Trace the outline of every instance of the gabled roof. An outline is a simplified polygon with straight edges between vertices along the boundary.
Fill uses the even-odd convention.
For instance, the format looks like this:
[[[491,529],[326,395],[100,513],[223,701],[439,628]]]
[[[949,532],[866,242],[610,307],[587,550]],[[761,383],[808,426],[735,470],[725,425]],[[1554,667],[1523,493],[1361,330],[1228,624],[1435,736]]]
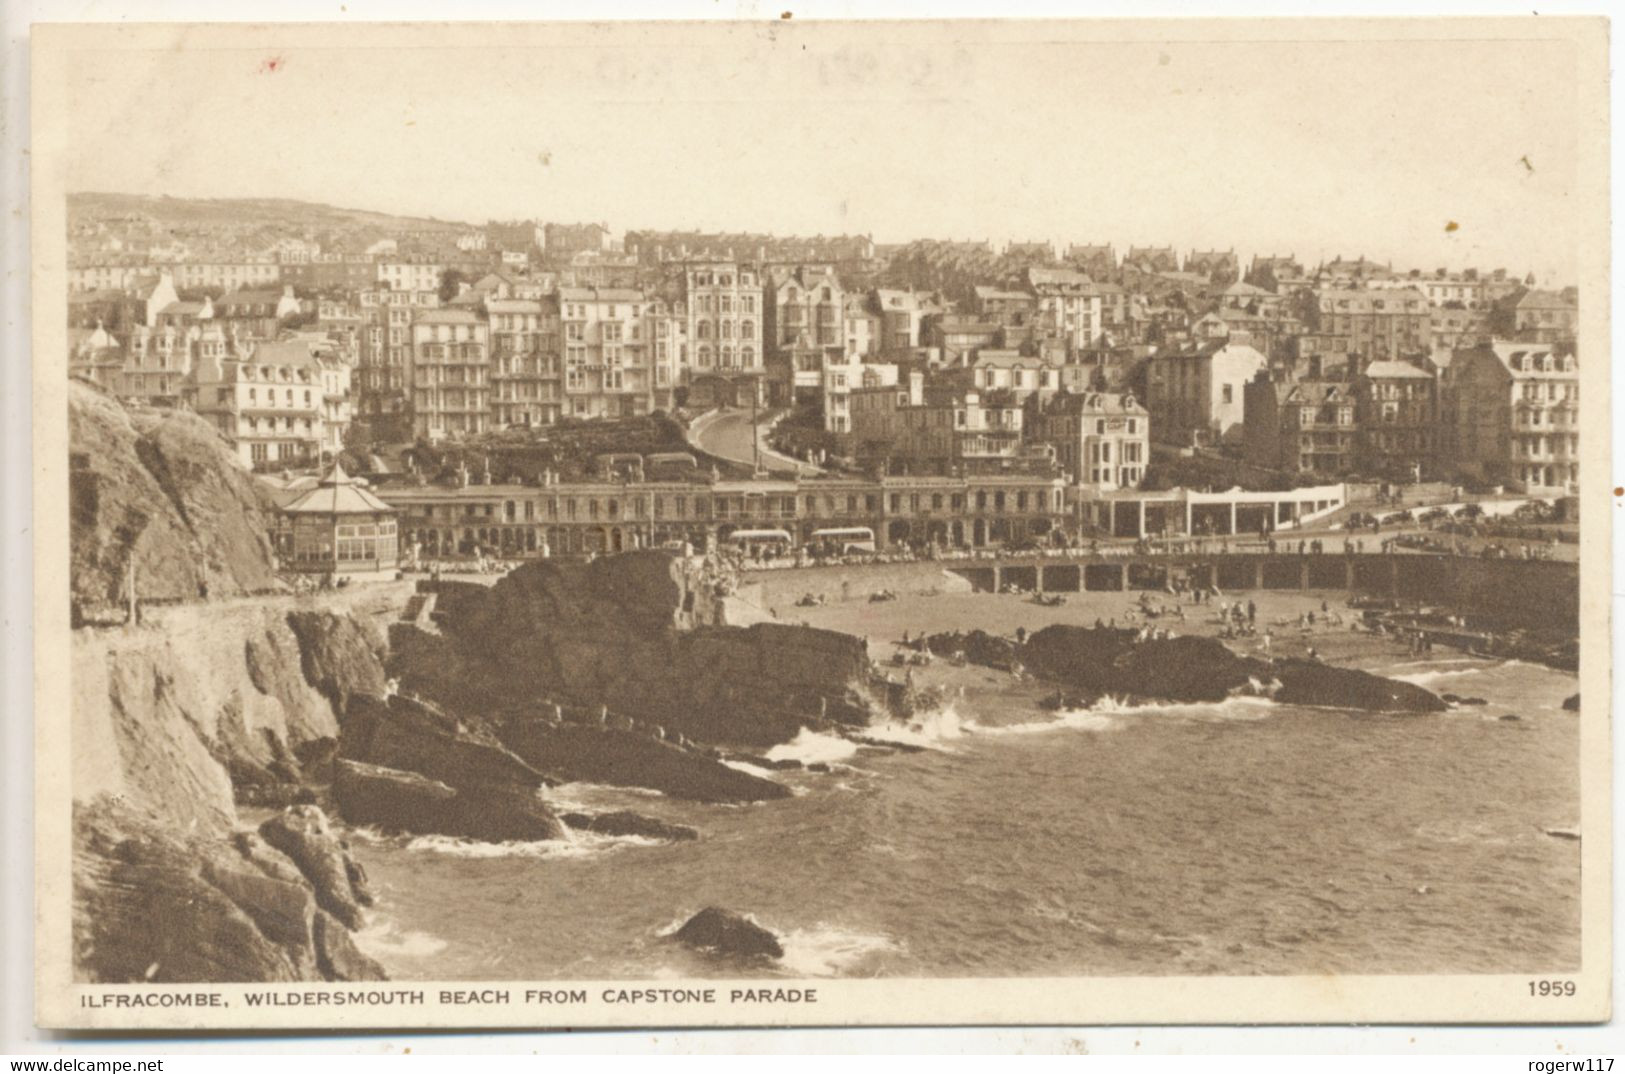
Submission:
[[[319,368],[321,363],[313,352],[311,342],[305,339],[292,338],[282,340],[257,342],[244,363],[250,365],[260,365]]]
[[[1141,416],[1147,413],[1146,408],[1130,393],[1089,392],[1063,393],[1055,397],[1046,413],[1054,413],[1078,415],[1085,414],[1120,414]]]
[[[489,313],[541,313],[542,305],[538,300],[518,299],[494,299],[488,298],[485,303],[485,307]]]
[[[418,324],[469,324],[478,323],[482,320],[480,316],[470,310],[458,308],[457,309],[440,308],[424,310],[415,317]]]
[[[1319,405],[1341,401],[1346,392],[1347,384],[1337,381],[1299,380],[1275,383],[1277,396],[1282,402],[1304,405]]]
[[[1373,379],[1395,379],[1399,378],[1420,379],[1432,379],[1425,371],[1407,362],[1387,360],[1373,362],[1366,366],[1364,375]]]

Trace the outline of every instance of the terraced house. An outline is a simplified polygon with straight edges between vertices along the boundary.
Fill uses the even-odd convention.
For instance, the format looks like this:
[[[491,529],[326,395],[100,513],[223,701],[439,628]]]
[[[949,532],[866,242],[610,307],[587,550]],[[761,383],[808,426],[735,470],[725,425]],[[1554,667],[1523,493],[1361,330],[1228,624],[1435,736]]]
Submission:
[[[1574,353],[1561,353],[1550,344],[1499,340],[1455,353],[1450,364],[1450,386],[1455,422],[1456,463],[1467,472],[1529,492],[1571,494],[1578,490],[1579,466],[1578,364]]]
[[[407,376],[412,433],[416,437],[433,441],[483,433],[489,430],[490,402],[489,358],[489,329],[485,318],[467,309],[434,309],[421,312],[412,325],[412,339]]]
[[[653,372],[650,360],[651,346],[650,304],[642,290],[615,288],[602,289],[565,287],[558,291],[559,322],[562,330],[564,415],[573,418],[608,418],[647,414],[652,410]]]
[[[401,543],[430,558],[471,557],[481,553],[517,558],[625,551],[684,541],[701,550],[715,548],[741,531],[782,530],[787,548],[817,543],[820,530],[870,529],[878,546],[988,547],[1017,542],[1054,542],[1066,534],[1069,510],[1064,483],[1059,477],[1035,475],[988,475],[980,477],[920,476],[764,480],[590,481],[547,485],[383,486],[377,494],[400,514]]]

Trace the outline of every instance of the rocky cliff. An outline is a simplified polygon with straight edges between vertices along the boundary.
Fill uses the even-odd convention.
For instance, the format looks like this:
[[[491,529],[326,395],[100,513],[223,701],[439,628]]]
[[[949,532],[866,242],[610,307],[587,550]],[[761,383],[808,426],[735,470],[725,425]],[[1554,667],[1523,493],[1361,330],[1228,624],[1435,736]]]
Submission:
[[[384,978],[383,969],[356,948],[348,930],[361,925],[361,905],[372,902],[362,874],[317,807],[301,806],[266,821],[258,831],[242,830],[229,835],[174,825],[103,795],[75,807],[73,875],[75,959],[79,978],[91,981],[215,982],[301,980],[371,980]]]
[[[407,629],[393,635],[390,668],[406,688],[431,698],[453,711],[478,710],[529,717],[546,703],[608,708],[609,714],[649,726],[659,737],[767,745],[790,740],[801,727],[829,723],[864,726],[877,707],[877,689],[862,640],[835,632],[771,622],[735,627],[705,622],[715,598],[684,561],[664,552],[640,552],[582,562],[540,561],[521,566],[488,589],[470,586],[441,589],[439,635]]]
[[[238,804],[307,802],[329,778],[341,731],[340,714],[330,697],[384,690],[379,635],[362,620],[325,610],[293,608],[285,597],[262,604],[197,604],[165,609],[141,627],[76,630],[73,642],[74,927],[79,974],[89,980],[221,981],[378,978],[383,974],[349,939],[367,899],[358,868],[318,807],[294,804],[253,830],[244,825]]]
[[[261,485],[235,461],[225,440],[209,425],[191,413],[162,410],[129,411],[96,388],[75,381],[69,384],[70,490],[72,591],[76,604],[87,610],[122,604],[132,564],[139,596],[151,599],[193,599],[277,588],[267,522],[272,505]]]

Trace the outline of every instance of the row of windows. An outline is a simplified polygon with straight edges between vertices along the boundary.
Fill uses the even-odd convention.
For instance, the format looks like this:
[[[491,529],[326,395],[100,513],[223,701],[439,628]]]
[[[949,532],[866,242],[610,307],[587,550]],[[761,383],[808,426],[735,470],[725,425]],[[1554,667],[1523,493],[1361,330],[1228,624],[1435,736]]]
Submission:
[[[613,497],[558,497],[460,505],[427,505],[414,513],[422,520],[485,518],[510,522],[546,520],[587,521],[630,519],[794,519],[798,517],[836,517],[880,513],[883,497],[877,493],[848,493],[844,494],[807,494],[799,503],[796,495],[656,495],[623,500]],[[1027,490],[977,490],[970,492],[889,492],[885,501],[891,513],[931,511],[1062,511],[1063,491],[1047,488]]]

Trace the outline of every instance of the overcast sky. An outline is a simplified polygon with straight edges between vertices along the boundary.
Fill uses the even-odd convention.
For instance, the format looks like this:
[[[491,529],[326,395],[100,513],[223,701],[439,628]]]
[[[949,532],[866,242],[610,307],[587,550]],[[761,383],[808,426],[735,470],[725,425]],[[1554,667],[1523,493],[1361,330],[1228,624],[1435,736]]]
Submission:
[[[1362,254],[1403,267],[1503,266],[1563,283],[1573,279],[1575,140],[1573,49],[1567,42],[1074,42],[1038,25],[981,33],[973,27],[788,24],[579,29],[551,37],[484,31],[504,47],[459,47],[449,34],[421,38],[425,47],[315,47],[287,38],[250,49],[110,50],[84,54],[69,85],[75,106],[68,189],[217,197],[275,196],[474,222],[511,217],[604,221],[617,231],[637,227],[869,233],[882,242],[934,237],[1157,244],[1320,257]]]

